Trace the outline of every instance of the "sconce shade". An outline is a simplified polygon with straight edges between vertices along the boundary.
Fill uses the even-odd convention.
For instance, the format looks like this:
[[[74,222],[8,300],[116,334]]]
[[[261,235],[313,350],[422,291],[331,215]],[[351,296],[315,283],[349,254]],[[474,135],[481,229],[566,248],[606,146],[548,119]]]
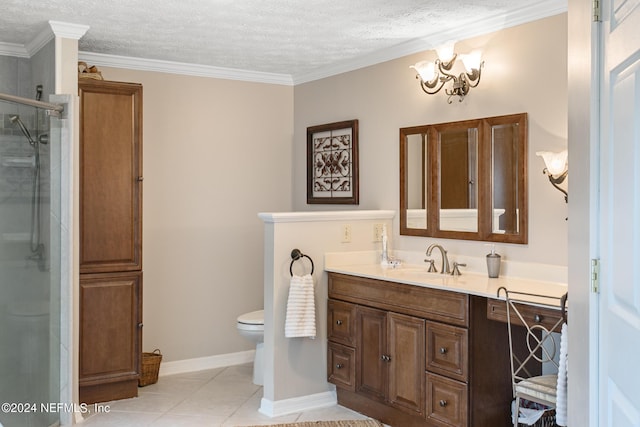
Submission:
[[[418,74],[423,81],[428,82],[432,81],[435,76],[435,63],[428,61],[421,61],[409,67],[415,69]]]
[[[481,63],[481,53],[478,49],[468,54],[462,56],[461,58],[466,69],[468,73],[472,73],[474,69],[476,70],[480,69]]]
[[[453,59],[455,55],[454,50],[455,42],[449,41],[436,49],[438,57],[443,63],[447,63]]]
[[[568,169],[568,150],[564,150],[558,153],[546,151],[542,151],[536,152],[536,155],[542,157],[545,163],[546,168],[548,172],[552,177],[557,178],[564,174]]]
[[[565,202],[568,202],[568,192],[559,186],[566,178],[568,174],[568,150],[564,150],[558,153],[543,151],[536,152],[536,155],[542,157],[545,163],[545,168],[542,172],[548,175],[549,182],[558,190],[564,194]]]

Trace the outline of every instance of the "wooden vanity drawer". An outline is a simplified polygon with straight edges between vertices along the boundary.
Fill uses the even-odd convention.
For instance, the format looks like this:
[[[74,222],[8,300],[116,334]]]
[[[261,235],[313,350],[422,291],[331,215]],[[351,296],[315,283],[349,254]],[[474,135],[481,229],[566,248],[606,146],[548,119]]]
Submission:
[[[427,319],[445,322],[461,326],[468,326],[468,312],[469,296],[465,294],[419,286],[335,273],[329,273],[329,298],[341,300]]]
[[[555,309],[525,304],[516,304],[526,322],[530,325],[539,324],[550,330],[562,316],[561,311]],[[505,300],[491,299],[487,299],[487,317],[492,320],[507,323],[507,309]],[[511,313],[511,319],[514,324],[522,325],[522,323],[515,313]],[[560,332],[559,326],[554,332]]]
[[[339,387],[355,392],[355,349],[340,344],[329,342],[328,347],[327,367],[328,381]]]
[[[468,331],[463,328],[432,322],[426,322],[426,369],[432,372],[438,373],[465,382],[468,380]]]
[[[434,374],[426,372],[427,405],[426,418],[432,425],[441,426],[468,426],[468,391],[466,384]]]
[[[328,329],[328,339],[335,342],[350,346],[355,346],[356,340],[355,329],[356,309],[356,305],[340,301],[328,300],[328,311],[327,315]]]

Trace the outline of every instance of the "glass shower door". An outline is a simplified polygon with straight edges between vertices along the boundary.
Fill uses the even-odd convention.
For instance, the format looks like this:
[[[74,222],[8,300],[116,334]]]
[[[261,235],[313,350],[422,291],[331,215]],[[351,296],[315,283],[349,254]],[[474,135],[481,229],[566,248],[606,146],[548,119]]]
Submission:
[[[60,171],[58,158],[60,154],[60,129],[51,126],[51,118],[45,110],[12,102],[0,101],[0,208],[0,402],[4,405],[0,413],[0,422],[4,427],[23,426],[48,426],[57,424],[60,418],[59,407],[50,404],[60,402],[60,338],[61,274]]]

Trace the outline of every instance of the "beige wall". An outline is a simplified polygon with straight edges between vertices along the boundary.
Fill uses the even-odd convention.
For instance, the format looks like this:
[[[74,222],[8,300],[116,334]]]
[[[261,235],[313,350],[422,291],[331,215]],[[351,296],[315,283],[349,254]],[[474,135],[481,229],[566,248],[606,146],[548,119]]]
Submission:
[[[286,211],[291,209],[291,164],[293,116],[293,91],[292,87],[101,67],[104,79],[142,83],[143,87],[143,164],[144,177],[143,204],[143,316],[144,320],[143,351],[161,348],[167,362],[236,352],[253,348],[252,344],[239,336],[235,327],[237,315],[263,307],[263,224],[256,214],[262,211]]]
[[[335,209],[335,206],[306,205],[306,127],[330,122],[353,119],[359,119],[360,203],[357,209],[399,209],[399,154],[398,129],[402,127],[525,112],[529,114],[529,244],[525,246],[501,244],[496,246],[505,259],[567,266],[567,207],[561,194],[551,186],[542,172],[543,162],[534,152],[541,150],[559,150],[567,147],[567,15],[563,14],[460,42],[455,47],[461,54],[477,48],[482,49],[485,66],[480,84],[460,103],[456,100],[449,106],[445,94],[427,95],[422,91],[409,66],[422,59],[435,59],[435,51],[413,55],[295,87],[295,106],[293,166],[294,170],[293,207],[297,210],[314,210]],[[444,240],[443,244],[452,252],[478,256],[485,254],[487,250],[482,243]],[[426,238],[394,236],[395,247],[409,250],[424,250],[430,242]],[[394,226],[397,235],[399,224],[396,219]]]
[[[229,353],[252,348],[234,329],[237,314],[263,307],[263,225],[256,213],[296,210],[397,209],[399,203],[398,128],[408,126],[522,112],[529,113],[529,245],[498,245],[505,259],[566,266],[567,254],[567,208],[560,193],[551,187],[542,173],[543,163],[534,153],[539,150],[558,150],[567,146],[566,13],[458,43],[459,52],[481,47],[486,64],[481,84],[461,103],[447,104],[445,94],[425,95],[408,66],[436,53],[429,51],[313,82],[291,87],[103,67],[105,79],[143,83],[144,89],[144,350],[162,349],[166,362]],[[306,205],[306,126],[357,118],[360,122],[360,206]],[[479,256],[487,251],[481,242],[443,241],[451,252]],[[429,242],[425,238],[396,236],[391,239],[396,249],[424,250]]]

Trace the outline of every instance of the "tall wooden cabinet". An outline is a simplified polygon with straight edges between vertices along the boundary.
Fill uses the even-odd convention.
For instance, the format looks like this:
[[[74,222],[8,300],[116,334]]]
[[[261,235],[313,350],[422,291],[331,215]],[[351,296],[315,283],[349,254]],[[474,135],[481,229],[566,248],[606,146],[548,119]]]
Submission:
[[[140,372],[142,336],[142,86],[138,84],[85,79],[79,81],[80,109],[80,186],[79,190],[80,228],[80,302],[79,390],[81,402],[93,403],[137,396],[138,380]]]

